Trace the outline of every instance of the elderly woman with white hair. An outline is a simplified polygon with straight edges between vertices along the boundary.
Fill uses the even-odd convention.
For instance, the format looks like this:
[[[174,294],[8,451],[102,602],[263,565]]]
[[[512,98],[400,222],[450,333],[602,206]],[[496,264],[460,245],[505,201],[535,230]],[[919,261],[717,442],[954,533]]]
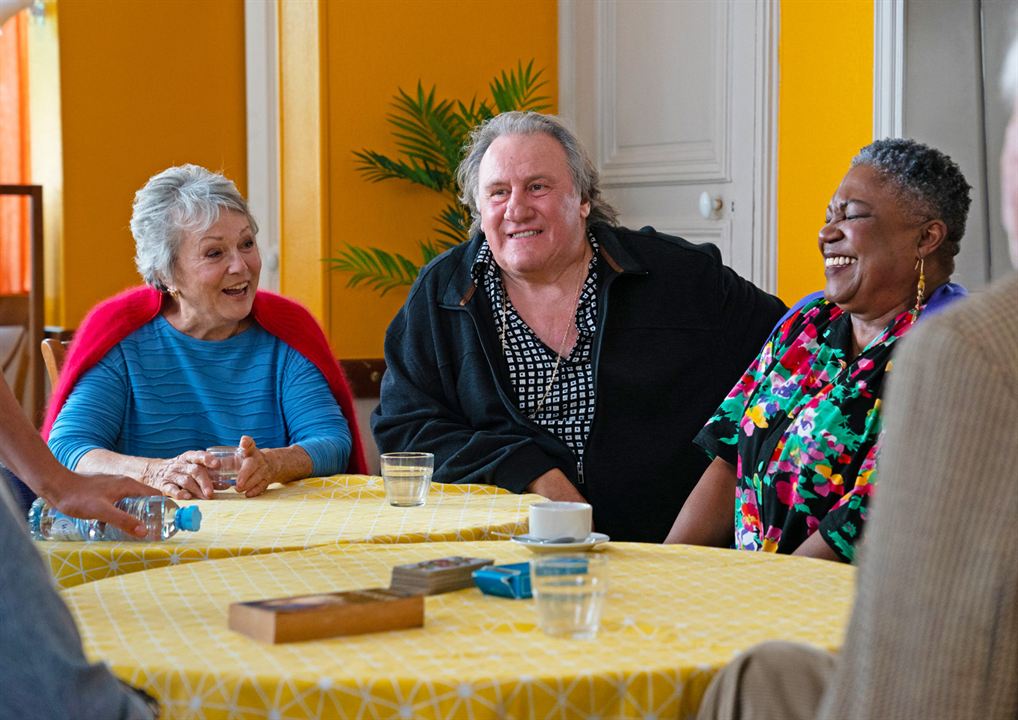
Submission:
[[[169,168],[151,178],[135,197],[131,226],[136,243],[136,264],[147,285],[125,292],[94,307],[77,332],[51,402],[43,431],[55,456],[72,471],[126,474],[178,499],[211,498],[217,460],[203,449],[215,445],[238,445],[243,456],[235,490],[249,497],[263,493],[270,483],[350,471],[365,472],[363,453],[353,422],[352,400],[346,381],[319,326],[305,308],[278,295],[258,290],[261,261],[256,241],[257,225],[232,181],[193,164]]]

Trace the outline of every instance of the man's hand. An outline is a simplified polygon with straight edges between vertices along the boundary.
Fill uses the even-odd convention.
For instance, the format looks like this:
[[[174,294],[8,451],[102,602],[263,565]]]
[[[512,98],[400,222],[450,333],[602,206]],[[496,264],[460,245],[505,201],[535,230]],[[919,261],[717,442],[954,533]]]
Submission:
[[[527,492],[539,494],[551,500],[558,501],[587,502],[583,496],[570,481],[561,470],[556,468],[541,475],[526,487]]]
[[[148,529],[134,517],[114,506],[118,500],[128,497],[160,495],[158,490],[123,476],[103,475],[84,476],[62,468],[52,483],[48,484],[46,500],[61,513],[85,519],[96,519],[115,526],[137,537],[144,537]]]

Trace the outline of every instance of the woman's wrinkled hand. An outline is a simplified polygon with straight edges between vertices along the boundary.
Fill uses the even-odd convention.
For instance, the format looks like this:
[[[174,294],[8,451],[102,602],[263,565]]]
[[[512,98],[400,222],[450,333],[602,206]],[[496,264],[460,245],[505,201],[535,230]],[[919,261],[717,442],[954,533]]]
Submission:
[[[201,450],[185,452],[173,458],[152,461],[148,465],[141,480],[166,495],[176,499],[186,500],[191,499],[211,499],[215,494],[205,452]]]
[[[243,435],[240,440],[239,445],[242,457],[241,466],[237,476],[236,491],[243,494],[247,497],[252,497],[262,494],[267,488],[269,484],[275,480],[276,472],[267,454],[260,450],[251,436]]]

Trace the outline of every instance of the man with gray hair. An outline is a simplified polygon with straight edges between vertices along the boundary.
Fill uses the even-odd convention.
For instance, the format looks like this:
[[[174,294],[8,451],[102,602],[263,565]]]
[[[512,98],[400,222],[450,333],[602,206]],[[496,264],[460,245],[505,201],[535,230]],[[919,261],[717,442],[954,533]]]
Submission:
[[[601,195],[596,171],[577,139],[557,117],[510,111],[476,127],[458,173],[462,199],[473,215],[472,240],[443,254],[424,269],[385,336],[386,372],[372,426],[381,451],[416,450],[435,453],[435,481],[492,484],[517,492],[535,492],[554,500],[588,501],[593,507],[595,528],[618,540],[662,542],[677,512],[707,465],[707,457],[690,442],[757,352],[785,306],[778,299],[761,291],[726,267],[714,245],[697,245],[644,228],[638,232],[617,226],[617,214]]]

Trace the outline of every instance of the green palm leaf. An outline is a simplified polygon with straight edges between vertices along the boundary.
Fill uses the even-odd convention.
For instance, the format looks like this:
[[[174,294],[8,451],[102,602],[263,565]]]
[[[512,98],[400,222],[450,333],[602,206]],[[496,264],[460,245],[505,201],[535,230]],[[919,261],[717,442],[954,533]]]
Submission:
[[[372,247],[365,249],[348,244],[336,257],[324,259],[333,269],[349,273],[347,287],[356,287],[362,284],[377,291],[383,296],[392,289],[411,285],[419,272],[417,263],[397,253],[393,254],[381,249]]]
[[[466,240],[471,220],[468,209],[458,201],[455,173],[470,131],[480,123],[499,113],[514,110],[544,111],[550,107],[547,96],[536,93],[548,83],[542,79],[543,69],[535,70],[533,59],[525,67],[520,60],[515,69],[502,72],[489,83],[490,100],[473,98],[467,103],[457,100],[438,100],[435,86],[426,91],[420,79],[413,94],[399,88],[386,119],[391,127],[397,153],[393,157],[368,149],[353,152],[357,171],[369,182],[400,180],[428,188],[445,196],[447,204],[435,218],[437,238],[418,241],[423,262],[417,263],[400,254],[374,247],[362,248],[348,244],[334,257],[324,259],[331,269],[349,274],[347,287],[368,287],[383,296],[391,290],[412,285],[421,267],[442,252]]]

